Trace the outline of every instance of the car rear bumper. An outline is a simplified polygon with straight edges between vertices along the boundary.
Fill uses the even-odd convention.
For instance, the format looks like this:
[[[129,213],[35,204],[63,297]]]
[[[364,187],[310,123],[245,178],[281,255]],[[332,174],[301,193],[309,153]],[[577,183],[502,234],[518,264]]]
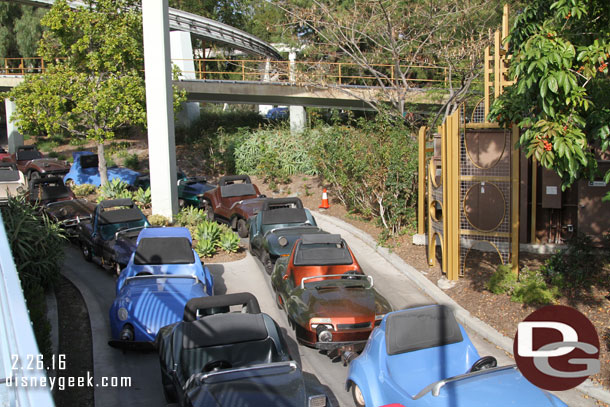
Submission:
[[[108,345],[116,348],[133,350],[148,351],[156,350],[155,342],[147,341],[129,341],[115,340],[113,339],[108,341]]]

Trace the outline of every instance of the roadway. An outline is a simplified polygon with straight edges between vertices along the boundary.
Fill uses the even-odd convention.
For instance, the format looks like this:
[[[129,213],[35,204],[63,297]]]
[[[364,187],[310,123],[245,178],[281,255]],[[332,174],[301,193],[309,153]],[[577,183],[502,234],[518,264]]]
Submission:
[[[128,376],[132,378],[132,386],[128,388],[95,388],[95,407],[109,406],[153,407],[166,405],[162,392],[157,354],[153,352],[146,353],[117,350],[106,345],[110,334],[108,311],[115,295],[115,276],[92,263],[85,262],[80,252],[74,245],[66,249],[66,259],[62,273],[72,281],[83,294],[90,316],[93,339],[94,378],[104,376],[113,377]],[[215,279],[215,294],[221,294],[248,291],[256,296],[262,309],[278,322],[286,337],[292,355],[302,367],[307,379],[318,382],[325,388],[334,405],[353,406],[351,395],[345,391],[344,386],[347,370],[340,361],[333,361],[319,351],[296,344],[295,332],[289,327],[285,313],[276,307],[269,279],[260,262],[248,254],[244,259],[229,263],[208,265]],[[318,225],[332,233],[342,233],[366,273],[373,276],[376,288],[385,296],[395,309],[399,309],[416,305],[434,303],[432,299],[414,286],[410,279],[384,259],[371,247],[354,235],[318,216]],[[501,365],[514,363],[504,352],[475,333],[469,331],[472,340],[481,355],[494,355]],[[558,395],[569,404],[581,406],[596,405],[590,400],[584,399],[575,390]]]

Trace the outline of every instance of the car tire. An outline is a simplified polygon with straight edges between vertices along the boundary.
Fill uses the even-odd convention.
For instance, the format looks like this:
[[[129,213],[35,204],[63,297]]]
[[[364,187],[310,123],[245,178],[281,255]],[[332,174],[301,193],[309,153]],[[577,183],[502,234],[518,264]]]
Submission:
[[[209,221],[215,221],[215,214],[212,205],[209,201],[206,201],[205,204],[205,209],[206,219]]]
[[[179,197],[178,202],[179,209],[183,209],[185,206],[185,200],[181,198],[180,199]]]
[[[360,389],[357,384],[353,383],[352,383],[351,387],[353,400],[355,405],[358,407],[365,407],[365,401],[362,393]]]
[[[92,260],[92,253],[90,245],[86,243],[82,242],[80,245],[81,249],[81,253],[82,253],[85,260],[89,262],[93,261]]]
[[[114,269],[115,273],[117,276],[120,275],[121,272],[123,268],[118,262],[116,263],[114,263]]]
[[[28,176],[28,180],[30,181],[41,178],[41,174],[37,171],[31,171]]]
[[[268,252],[264,251],[262,251],[260,258],[261,261],[264,267],[267,274],[271,275],[273,268],[273,263]]]
[[[276,293],[276,304],[277,306],[280,310],[284,308],[282,306],[281,303],[281,298],[279,293]]]
[[[165,399],[168,403],[175,403],[179,400],[178,399],[175,388],[172,384],[170,380],[162,373],[162,384],[163,392]]]
[[[237,224],[237,231],[240,238],[247,238],[249,234],[248,226],[245,219],[238,219]]]

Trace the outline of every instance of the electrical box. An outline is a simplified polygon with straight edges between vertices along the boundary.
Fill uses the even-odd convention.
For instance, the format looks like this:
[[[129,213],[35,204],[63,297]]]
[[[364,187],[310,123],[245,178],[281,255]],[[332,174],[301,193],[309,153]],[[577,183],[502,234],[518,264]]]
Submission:
[[[561,209],[562,205],[562,201],[561,178],[554,171],[543,168],[541,180],[542,186],[542,192],[541,204],[542,208],[557,209]]]

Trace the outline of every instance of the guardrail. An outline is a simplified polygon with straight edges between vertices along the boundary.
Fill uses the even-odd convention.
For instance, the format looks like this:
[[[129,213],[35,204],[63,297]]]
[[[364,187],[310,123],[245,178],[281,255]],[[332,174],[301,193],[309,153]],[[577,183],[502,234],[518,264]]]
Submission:
[[[47,377],[46,370],[37,368],[37,361],[42,361],[31,325],[17,271],[15,267],[1,214],[0,215],[0,405],[14,407],[53,407],[54,403],[48,385],[42,385]]]
[[[271,82],[293,82],[297,84],[306,85],[318,84],[323,85],[328,84],[368,86],[393,85],[402,79],[395,65],[389,64],[372,64],[371,68],[378,72],[378,77],[354,63],[337,62],[285,61],[267,61],[260,59],[246,59],[242,60],[222,59],[173,59],[174,62],[192,62],[195,67],[195,71],[183,71],[184,74],[194,74],[197,80],[225,80]],[[428,86],[439,85],[443,87],[447,85],[449,80],[447,68],[433,65],[401,65],[401,71],[408,72],[406,79],[409,85]],[[0,58],[0,75],[24,75],[44,72],[49,62],[41,58]]]

